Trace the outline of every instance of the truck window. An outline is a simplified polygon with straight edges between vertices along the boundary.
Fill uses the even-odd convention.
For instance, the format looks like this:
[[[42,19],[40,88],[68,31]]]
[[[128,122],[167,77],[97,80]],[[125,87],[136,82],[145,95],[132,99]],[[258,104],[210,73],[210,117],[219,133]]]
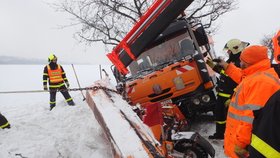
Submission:
[[[145,73],[146,74],[150,72],[151,72],[159,67],[165,67],[167,63],[168,64],[176,61],[181,59],[186,56],[194,54],[195,50],[194,49],[193,43],[188,34],[189,33],[183,33],[181,35],[167,39],[163,42],[159,44],[155,45],[151,48],[142,53],[137,59],[137,60],[132,62],[129,66],[130,72],[132,76],[137,75],[138,75],[143,72],[144,69]]]

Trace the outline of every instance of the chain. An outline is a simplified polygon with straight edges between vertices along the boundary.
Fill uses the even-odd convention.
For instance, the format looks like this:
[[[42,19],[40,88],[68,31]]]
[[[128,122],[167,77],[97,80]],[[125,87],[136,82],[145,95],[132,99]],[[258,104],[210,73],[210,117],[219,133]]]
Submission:
[[[49,92],[61,92],[74,91],[91,90],[96,91],[100,89],[101,89],[107,92],[114,92],[112,93],[120,94],[119,92],[113,89],[108,88],[103,86],[92,86],[94,87],[79,88],[63,89],[56,88],[52,89],[52,88],[48,90],[34,90],[18,91],[5,91],[1,92],[0,90],[0,94],[4,94],[17,93],[32,93]]]
[[[87,90],[91,90],[96,91],[100,89],[105,90],[103,91],[111,92],[119,94],[119,92],[113,89],[108,88],[103,86],[94,86],[92,87],[78,88],[64,89],[52,89],[48,90],[51,92],[52,91],[60,91],[64,92],[69,91],[76,91]]]

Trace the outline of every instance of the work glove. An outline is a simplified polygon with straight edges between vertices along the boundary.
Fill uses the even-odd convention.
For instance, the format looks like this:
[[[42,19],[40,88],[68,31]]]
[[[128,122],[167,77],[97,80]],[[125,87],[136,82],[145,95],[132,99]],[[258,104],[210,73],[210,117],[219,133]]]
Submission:
[[[245,158],[249,157],[249,152],[247,150],[240,147],[236,145],[235,144],[234,151],[239,158]]]
[[[231,99],[227,99],[224,104],[225,107],[228,107],[230,103]]]
[[[207,58],[206,63],[208,66],[212,68],[212,70],[218,73],[221,73],[219,72],[223,69],[222,68],[221,66],[214,63],[215,61],[214,60],[216,59],[213,60],[209,58]]]
[[[217,58],[212,60],[214,61],[212,62],[216,62],[217,64],[217,65],[221,66],[225,71],[228,65],[228,63],[222,59],[221,58]]]
[[[69,88],[70,86],[69,82],[66,82],[66,87]]]
[[[44,90],[47,91],[48,91],[48,89],[47,85],[44,85]]]
[[[207,65],[213,69],[215,66],[214,62],[209,58],[208,58],[206,62]]]
[[[220,58],[216,58],[212,60],[214,61],[212,62],[215,62],[219,64],[221,61],[222,63],[222,59]]]

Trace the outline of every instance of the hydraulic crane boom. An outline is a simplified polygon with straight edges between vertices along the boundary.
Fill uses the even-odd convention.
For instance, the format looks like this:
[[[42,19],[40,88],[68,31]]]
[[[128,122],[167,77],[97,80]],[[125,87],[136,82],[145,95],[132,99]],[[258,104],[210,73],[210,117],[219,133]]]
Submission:
[[[131,30],[119,44],[114,48],[112,52],[107,54],[107,56],[116,67],[121,74],[126,75],[128,72],[127,66],[140,55],[151,42],[162,32],[167,28],[169,24],[181,14],[194,0],[156,0],[153,4],[140,19],[134,26]]]

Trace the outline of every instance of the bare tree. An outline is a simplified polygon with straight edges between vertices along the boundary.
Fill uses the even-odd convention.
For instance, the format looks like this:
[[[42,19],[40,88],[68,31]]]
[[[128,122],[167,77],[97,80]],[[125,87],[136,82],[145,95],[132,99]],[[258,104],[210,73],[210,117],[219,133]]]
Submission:
[[[270,34],[264,35],[264,36],[261,40],[261,42],[260,40],[261,45],[267,46],[269,50],[269,53],[268,51],[271,61],[274,59],[274,55],[273,51],[274,53],[272,39],[274,35],[273,33]]]
[[[89,43],[101,41],[106,45],[115,45],[119,43],[121,39],[125,36],[130,29],[144,13],[151,4],[152,4],[153,0],[63,0],[61,3],[57,4],[57,9],[63,12],[67,12],[73,16],[72,21],[73,23],[69,26],[76,25],[80,25],[81,27],[80,31],[76,32],[75,35],[81,42],[85,42]],[[190,19],[197,23],[202,23],[209,33],[213,33],[218,28],[212,27],[214,21],[215,21],[222,15],[236,8],[236,0],[195,0],[191,5],[185,12],[189,19]]]
[[[272,39],[274,35],[273,32],[272,34],[264,35],[265,36],[261,39],[260,43],[265,46],[267,46],[272,52],[273,48]]]

